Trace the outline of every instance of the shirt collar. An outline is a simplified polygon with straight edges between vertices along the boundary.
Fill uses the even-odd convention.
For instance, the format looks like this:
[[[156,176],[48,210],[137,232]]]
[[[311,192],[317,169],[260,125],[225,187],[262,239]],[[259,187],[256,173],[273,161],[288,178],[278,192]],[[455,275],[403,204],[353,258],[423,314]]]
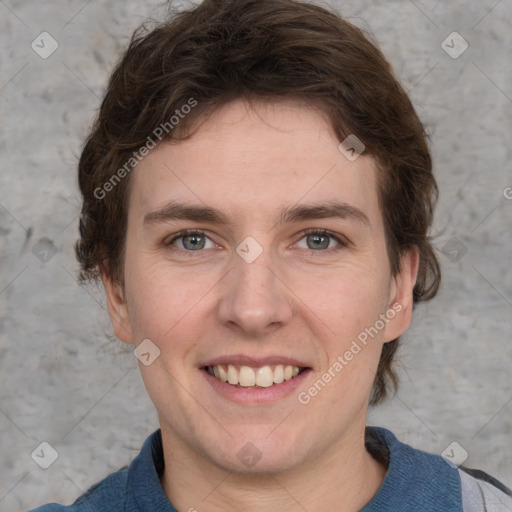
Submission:
[[[366,444],[368,449],[378,460],[389,461],[387,473],[383,482],[374,497],[360,512],[408,512],[412,510],[454,512],[463,512],[462,506],[460,480],[457,469],[449,465],[442,457],[413,448],[399,441],[391,431],[380,427],[366,427]],[[143,512],[156,509],[160,512],[177,512],[164,493],[160,480],[164,465],[161,431],[160,428],[146,439],[139,454],[129,466],[125,508],[126,512]]]
[[[149,511],[170,512],[177,512],[175,508],[171,505],[163,490],[160,480],[160,476],[164,467],[163,449],[160,428],[146,439],[139,454],[132,462],[129,467],[128,474],[125,508],[126,512],[145,512]]]
[[[417,510],[425,511],[463,512],[462,506],[460,480],[457,468],[448,464],[441,456],[419,450],[399,441],[391,431],[380,427],[366,427],[366,445],[371,454],[377,448],[381,453],[375,453],[376,458],[388,458],[389,464],[385,479],[372,499],[360,512],[381,512],[385,511],[402,512]]]

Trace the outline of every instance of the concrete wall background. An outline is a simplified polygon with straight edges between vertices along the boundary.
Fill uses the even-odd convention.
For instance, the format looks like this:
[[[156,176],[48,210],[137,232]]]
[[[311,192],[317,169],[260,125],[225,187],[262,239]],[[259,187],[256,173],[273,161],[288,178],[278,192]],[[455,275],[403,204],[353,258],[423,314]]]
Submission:
[[[0,384],[0,510],[19,512],[49,501],[69,503],[96,481],[129,462],[138,452],[145,437],[157,427],[156,415],[146,394],[131,350],[113,339],[101,289],[77,286],[73,244],[77,236],[77,217],[80,206],[75,175],[80,146],[101,99],[108,75],[135,27],[149,15],[158,16],[162,1],[52,1],[4,0],[0,2]],[[512,159],[512,1],[482,1],[330,0],[331,4],[356,24],[371,31],[394,66],[432,135],[432,149],[441,193],[434,229],[444,274],[440,293],[432,303],[420,306],[400,352],[402,386],[394,399],[370,412],[369,423],[389,427],[402,440],[425,450],[439,453],[456,440],[470,455],[465,465],[482,469],[512,486],[512,240]],[[30,454],[44,440],[58,451],[58,460],[45,471],[36,464]],[[45,30],[58,42],[58,49],[45,60],[30,47],[33,40]],[[440,45],[455,30],[470,44],[467,50],[455,60]],[[452,52],[459,48],[458,42],[447,40]],[[52,48],[49,38],[39,52]]]

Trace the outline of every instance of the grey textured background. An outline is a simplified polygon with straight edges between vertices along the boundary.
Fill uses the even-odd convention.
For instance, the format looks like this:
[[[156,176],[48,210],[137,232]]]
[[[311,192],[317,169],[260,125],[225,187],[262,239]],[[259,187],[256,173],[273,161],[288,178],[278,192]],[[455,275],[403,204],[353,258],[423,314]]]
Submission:
[[[102,291],[94,286],[77,286],[73,245],[77,236],[77,216],[80,206],[75,177],[77,157],[104,90],[108,75],[135,27],[148,16],[157,16],[163,2],[78,0],[41,2],[16,0],[1,0],[0,122],[0,510],[18,512],[52,500],[70,503],[92,484],[129,462],[137,453],[145,437],[157,427],[156,415],[143,387],[132,351],[112,336]],[[512,198],[512,151],[512,1],[347,0],[329,3],[360,27],[370,30],[392,63],[432,135],[432,149],[441,193],[434,231],[444,274],[440,293],[434,301],[418,308],[400,353],[402,386],[390,402],[370,411],[369,423],[389,427],[400,439],[424,450],[440,453],[455,440],[470,454],[466,465],[485,470],[512,486],[512,340]],[[45,471],[31,459],[31,452],[43,441],[51,443],[60,457]],[[60,46],[48,59],[42,59],[30,46],[41,31],[48,31]],[[457,60],[450,57],[440,44],[453,31],[458,31],[470,46]],[[50,240],[42,248],[58,252],[44,264],[32,250],[43,236]]]

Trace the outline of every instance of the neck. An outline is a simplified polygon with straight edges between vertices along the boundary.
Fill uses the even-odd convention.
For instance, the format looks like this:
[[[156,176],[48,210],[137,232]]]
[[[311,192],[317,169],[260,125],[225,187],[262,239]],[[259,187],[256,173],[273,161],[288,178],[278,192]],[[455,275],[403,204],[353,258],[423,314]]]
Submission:
[[[365,506],[373,497],[384,480],[386,468],[369,454],[364,446],[364,425],[354,434],[347,435],[335,445],[331,445],[328,453],[319,454],[291,470],[273,474],[238,474],[222,469],[187,447],[168,430],[162,428],[165,469],[162,479],[164,492],[177,510],[195,510],[217,512],[228,510],[239,510],[264,512],[277,510],[292,512],[336,510],[342,512],[356,512]]]

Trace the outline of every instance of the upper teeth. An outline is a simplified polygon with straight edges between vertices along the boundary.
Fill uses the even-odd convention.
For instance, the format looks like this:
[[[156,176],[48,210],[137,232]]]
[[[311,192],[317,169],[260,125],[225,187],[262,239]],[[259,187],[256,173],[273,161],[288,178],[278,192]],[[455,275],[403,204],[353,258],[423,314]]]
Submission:
[[[299,374],[300,368],[296,366],[288,365],[277,365],[273,368],[269,365],[258,368],[252,368],[248,366],[241,366],[239,370],[233,365],[229,364],[227,368],[222,365],[209,366],[205,368],[212,375],[223,382],[227,382],[233,385],[239,385],[243,387],[249,387],[253,386],[266,387],[281,383],[285,380],[289,380]]]

